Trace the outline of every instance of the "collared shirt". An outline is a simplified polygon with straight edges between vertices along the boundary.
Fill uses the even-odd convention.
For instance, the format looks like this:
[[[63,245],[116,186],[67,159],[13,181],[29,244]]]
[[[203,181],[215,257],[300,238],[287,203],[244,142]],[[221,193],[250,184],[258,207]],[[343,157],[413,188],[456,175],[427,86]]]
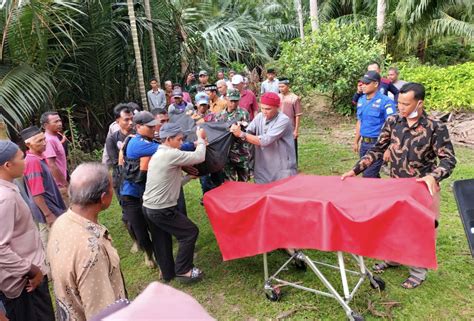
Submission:
[[[210,100],[210,106],[209,111],[210,109],[211,113],[217,114],[221,112],[226,108],[227,108],[227,101],[224,99],[216,98],[214,101]]]
[[[114,168],[118,167],[119,153],[120,151],[127,136],[127,135],[123,134],[120,130],[113,133],[107,137],[106,142],[106,146],[107,154],[109,158],[109,162],[108,165]]]
[[[126,153],[126,157],[130,159],[139,159],[139,158],[152,156],[158,148],[159,144],[138,134],[131,138],[127,145]],[[122,184],[120,191],[120,195],[125,196],[130,196],[138,198],[141,198],[145,189],[145,183],[141,184],[136,183],[125,179]]]
[[[393,100],[397,103],[398,99],[399,90],[388,79],[384,78],[382,78],[378,89],[382,94],[388,96],[390,92],[393,96]],[[364,95],[360,93],[355,93],[352,99],[352,103],[353,105],[357,105],[358,100]]]
[[[289,118],[292,123],[294,129],[296,125],[296,116],[301,116],[302,114],[300,98],[295,94],[291,92],[285,95],[281,94],[279,94],[280,100],[280,110],[289,117]]]
[[[125,286],[120,269],[120,259],[116,250],[113,246],[110,235],[105,226],[93,222],[70,210],[56,220],[50,231],[47,251],[50,265],[59,316],[66,316],[61,320],[69,320],[84,321],[90,318],[117,300],[126,298]]]
[[[285,114],[279,112],[272,120],[266,120],[263,113],[259,113],[247,128],[247,132],[257,135],[260,141],[260,145],[255,147],[255,165],[254,174],[256,183],[268,183],[297,174],[296,163],[296,158],[294,146],[293,128],[289,119]]]
[[[387,117],[395,113],[396,111],[395,103],[380,92],[377,92],[369,101],[366,95],[363,95],[359,100],[357,106],[357,118],[360,122],[360,135],[364,137],[373,138],[377,138]]]
[[[261,93],[263,96],[263,94],[268,92],[279,93],[279,80],[275,78],[273,81],[269,81],[268,79],[262,82],[261,87]]]
[[[108,137],[115,132],[120,130],[120,127],[116,121],[113,121],[109,126],[108,134],[107,134],[106,139],[106,141]],[[110,159],[107,153],[107,150],[105,144],[104,145],[104,146],[102,158],[102,163],[106,165],[110,166]]]
[[[148,101],[150,105],[150,110],[152,110],[158,108],[162,108],[162,109],[166,108],[167,102],[167,97],[162,89],[158,89],[157,91],[149,90],[147,94]]]
[[[258,105],[257,100],[254,93],[248,89],[244,89],[241,94],[241,98],[238,106],[248,111],[250,116],[250,120],[253,120],[254,116],[258,111]]]
[[[358,174],[368,167],[377,159],[382,159],[384,153],[388,148],[390,152],[391,164],[390,176],[395,178],[422,177],[429,175],[433,176],[438,182],[447,177],[451,174],[456,164],[454,149],[449,137],[449,133],[445,125],[438,121],[431,119],[424,112],[416,124],[410,127],[406,119],[399,115],[395,115],[388,118],[374,147],[362,158],[359,161],[354,168],[355,173]]]
[[[182,166],[189,166],[201,163],[205,160],[206,148],[205,142],[201,137],[197,141],[197,146],[195,152],[187,152],[161,144],[157,151],[152,157],[149,164],[148,175],[145,192],[143,196],[143,206],[152,209],[159,209],[168,208],[176,205],[178,200],[182,183],[189,181],[189,176],[183,178],[182,173]]]
[[[46,145],[46,149],[44,155],[47,159],[54,158],[57,166],[60,171],[63,175],[66,180],[67,178],[67,162],[65,150],[59,139],[56,135],[52,135],[45,131]],[[55,180],[58,187],[62,187],[61,183]]]
[[[250,156],[250,147],[248,143],[241,139],[236,138],[232,144],[229,153],[229,160],[233,163],[247,162]],[[230,112],[226,109],[216,116],[216,121],[229,122],[249,122],[249,115],[247,111],[239,107]]]
[[[24,174],[26,182],[33,197],[35,196],[42,195],[49,210],[57,217],[65,212],[67,208],[63,200],[60,192],[56,184],[48,166],[43,156],[36,155],[27,150],[25,161],[25,167]],[[39,223],[45,223],[44,217]]]
[[[4,293],[6,297],[13,299],[18,297],[26,286],[27,282],[26,276],[30,270],[33,264],[42,270],[43,274],[47,272],[45,264],[45,255],[40,238],[38,230],[35,224],[30,210],[20,193],[18,187],[13,183],[0,179],[0,291]]]

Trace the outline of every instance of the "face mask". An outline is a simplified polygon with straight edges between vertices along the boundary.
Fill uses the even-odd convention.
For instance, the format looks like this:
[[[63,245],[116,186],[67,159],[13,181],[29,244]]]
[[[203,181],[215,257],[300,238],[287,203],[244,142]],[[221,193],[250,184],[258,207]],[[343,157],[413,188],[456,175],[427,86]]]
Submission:
[[[416,108],[406,117],[409,119],[417,118],[419,114],[418,113],[418,109],[420,105],[421,101],[419,101],[416,106]]]

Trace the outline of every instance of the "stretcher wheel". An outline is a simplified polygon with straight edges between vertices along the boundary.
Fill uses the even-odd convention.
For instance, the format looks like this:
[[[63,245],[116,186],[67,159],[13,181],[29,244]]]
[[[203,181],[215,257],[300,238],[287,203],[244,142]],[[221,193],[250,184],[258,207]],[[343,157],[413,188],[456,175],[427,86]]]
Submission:
[[[374,289],[380,289],[378,290],[383,291],[385,288],[385,284],[384,280],[377,276],[374,276],[370,282],[371,287]]]
[[[279,301],[281,297],[281,291],[279,287],[272,287],[272,289],[271,290],[267,290],[265,294],[268,300],[272,301],[273,302]]]
[[[357,313],[353,312],[352,311],[350,320],[355,321],[363,321],[365,320],[363,316]]]

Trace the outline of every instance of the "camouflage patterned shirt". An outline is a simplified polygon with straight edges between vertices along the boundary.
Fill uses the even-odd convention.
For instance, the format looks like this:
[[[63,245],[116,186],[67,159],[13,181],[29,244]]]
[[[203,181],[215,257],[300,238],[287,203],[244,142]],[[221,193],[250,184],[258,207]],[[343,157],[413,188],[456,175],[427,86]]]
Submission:
[[[383,154],[388,148],[390,152],[391,162],[390,176],[394,178],[422,177],[428,175],[433,176],[437,182],[448,177],[452,172],[456,164],[456,160],[454,150],[446,126],[440,122],[429,118],[424,111],[417,123],[410,127],[407,122],[406,118],[396,115],[391,116],[386,120],[376,144],[365,156],[360,159],[353,169],[356,174],[360,173],[370,166],[374,161],[383,157]]]
[[[243,162],[247,162],[250,155],[250,151],[248,143],[242,140],[243,139],[236,138],[230,149],[229,156],[229,161],[236,163]],[[216,115],[216,121],[221,121],[226,122],[230,121],[239,122],[249,122],[249,113],[245,110],[239,107],[238,107],[233,111],[229,113],[226,108],[220,113]]]

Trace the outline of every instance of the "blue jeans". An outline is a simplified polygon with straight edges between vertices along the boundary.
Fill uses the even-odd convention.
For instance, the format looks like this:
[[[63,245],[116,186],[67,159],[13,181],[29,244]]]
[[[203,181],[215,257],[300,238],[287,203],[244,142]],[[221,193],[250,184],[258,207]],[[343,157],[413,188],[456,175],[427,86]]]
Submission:
[[[380,178],[380,170],[383,163],[383,159],[378,159],[369,166],[363,173],[363,177],[368,178]],[[362,141],[361,144],[359,153],[361,158],[362,157],[376,144],[374,143],[369,143]]]
[[[203,194],[203,195],[208,191],[213,189],[221,185],[224,181],[224,174],[222,171],[218,171],[220,172],[208,174],[200,177],[200,181]]]

